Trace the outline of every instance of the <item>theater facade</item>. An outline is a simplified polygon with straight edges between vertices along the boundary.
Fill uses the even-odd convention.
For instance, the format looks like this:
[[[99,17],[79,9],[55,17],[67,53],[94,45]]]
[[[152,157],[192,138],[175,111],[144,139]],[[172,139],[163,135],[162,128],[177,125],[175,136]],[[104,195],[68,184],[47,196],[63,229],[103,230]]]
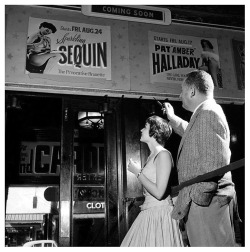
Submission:
[[[45,239],[56,241],[59,246],[119,246],[123,238],[140,210],[139,206],[143,201],[142,187],[134,175],[126,170],[128,159],[132,158],[143,165],[148,155],[148,150],[140,141],[140,130],[143,126],[147,117],[154,114],[162,116],[161,108],[154,99],[162,102],[167,99],[174,106],[176,114],[189,120],[191,114],[183,109],[179,96],[182,82],[188,72],[201,67],[205,50],[202,46],[202,41],[207,40],[213,47],[213,51],[219,59],[217,63],[220,79],[216,79],[215,98],[222,106],[229,122],[231,137],[232,163],[244,157],[245,65],[245,28],[229,25],[205,24],[201,22],[181,21],[173,18],[175,13],[166,7],[132,6],[50,6],[28,5],[5,5],[5,191],[5,246],[21,246],[28,241]],[[233,172],[241,217],[244,221],[244,167]],[[173,133],[166,146],[175,158],[180,140],[179,136]],[[240,227],[239,239],[244,243],[244,222]],[[178,185],[176,171],[173,171],[171,185]]]

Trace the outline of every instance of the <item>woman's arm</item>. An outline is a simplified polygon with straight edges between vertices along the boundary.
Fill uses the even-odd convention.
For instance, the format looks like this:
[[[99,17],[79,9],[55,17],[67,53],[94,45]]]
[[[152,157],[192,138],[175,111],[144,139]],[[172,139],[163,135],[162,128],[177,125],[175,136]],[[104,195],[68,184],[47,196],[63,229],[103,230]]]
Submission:
[[[38,33],[37,33],[30,35],[27,39],[27,44],[31,44],[35,42],[33,41],[35,41],[40,38],[39,37]]]
[[[51,50],[51,39],[47,36],[40,37],[37,33],[32,35],[27,39],[27,49],[37,53],[44,52],[45,52],[49,53]]]
[[[203,57],[201,66],[198,67],[199,70],[203,70],[207,72],[208,72],[208,61],[205,57],[204,59]]]
[[[155,161],[153,162],[156,162],[156,183],[154,183],[147,178],[143,173],[143,170],[141,173],[138,178],[138,179],[149,193],[159,200],[161,200],[163,197],[166,191],[170,174],[173,165],[172,158],[170,153],[166,151],[161,151],[158,155]],[[132,161],[131,161],[128,168],[129,168],[129,171],[133,172],[136,176],[139,172],[139,171],[138,167],[130,167],[131,166],[139,166]]]

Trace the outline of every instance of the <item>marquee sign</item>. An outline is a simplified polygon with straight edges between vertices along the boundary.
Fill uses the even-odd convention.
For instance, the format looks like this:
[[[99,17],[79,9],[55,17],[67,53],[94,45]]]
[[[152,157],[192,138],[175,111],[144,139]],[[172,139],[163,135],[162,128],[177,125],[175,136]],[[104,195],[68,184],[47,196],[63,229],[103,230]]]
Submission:
[[[145,6],[138,6],[134,5],[130,6],[114,5],[82,5],[82,12],[84,15],[104,18],[117,19],[129,21],[134,21],[147,23],[167,25],[171,24],[171,13],[169,9]]]

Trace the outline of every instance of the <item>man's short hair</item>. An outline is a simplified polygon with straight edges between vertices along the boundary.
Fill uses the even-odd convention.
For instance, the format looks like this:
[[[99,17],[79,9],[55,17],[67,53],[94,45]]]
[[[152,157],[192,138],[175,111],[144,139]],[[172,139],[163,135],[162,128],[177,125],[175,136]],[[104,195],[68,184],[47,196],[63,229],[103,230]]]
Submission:
[[[206,95],[212,93],[214,89],[214,84],[212,78],[210,74],[203,70],[194,70],[186,75],[185,84],[188,86],[195,86],[197,90],[201,93]]]

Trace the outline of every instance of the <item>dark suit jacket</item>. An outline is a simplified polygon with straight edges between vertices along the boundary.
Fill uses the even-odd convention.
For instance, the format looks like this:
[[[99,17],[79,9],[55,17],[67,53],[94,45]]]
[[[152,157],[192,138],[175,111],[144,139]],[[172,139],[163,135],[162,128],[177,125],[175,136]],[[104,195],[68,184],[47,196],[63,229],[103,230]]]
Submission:
[[[179,183],[181,183],[202,174],[215,170],[230,163],[231,152],[229,147],[230,139],[230,133],[227,121],[224,113],[220,105],[217,104],[214,99],[209,99],[202,103],[193,114],[189,123],[178,117],[174,120],[170,120],[170,124],[173,128],[175,132],[182,136],[177,156],[177,166]],[[218,195],[219,204],[223,205],[229,202],[235,193],[234,189],[234,185],[231,178],[231,172],[227,172],[223,177],[213,181],[197,183],[182,189],[179,193],[172,215],[173,219],[182,219],[188,212],[191,201],[193,201],[197,204],[203,206],[208,206],[210,203],[214,195]]]

